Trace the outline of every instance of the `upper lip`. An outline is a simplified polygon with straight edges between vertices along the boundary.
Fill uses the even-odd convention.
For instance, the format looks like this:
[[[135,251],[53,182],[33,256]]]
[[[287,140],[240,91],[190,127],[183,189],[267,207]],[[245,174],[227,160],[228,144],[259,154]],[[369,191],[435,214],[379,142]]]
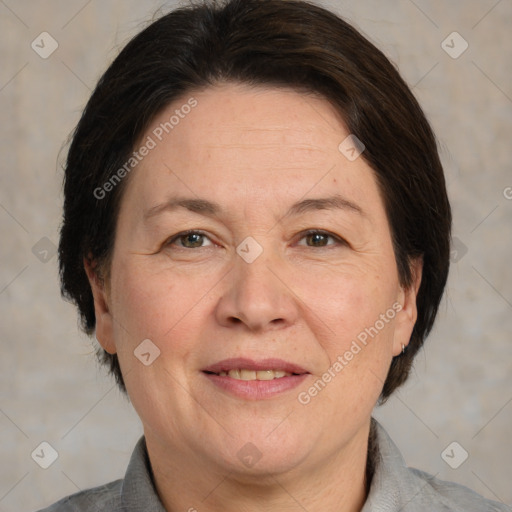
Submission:
[[[228,372],[231,370],[244,369],[256,371],[273,370],[280,370],[294,374],[305,374],[310,372],[299,366],[281,359],[271,358],[259,360],[255,360],[247,358],[230,358],[218,362],[203,369],[203,371],[213,373]]]

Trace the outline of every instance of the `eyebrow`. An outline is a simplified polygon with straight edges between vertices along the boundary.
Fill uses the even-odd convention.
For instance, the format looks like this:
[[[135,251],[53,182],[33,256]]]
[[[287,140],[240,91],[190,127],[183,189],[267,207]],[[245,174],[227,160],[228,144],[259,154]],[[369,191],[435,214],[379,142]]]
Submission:
[[[222,212],[221,206],[217,203],[198,198],[184,198],[176,197],[148,209],[143,215],[145,221],[166,211],[172,211],[181,208],[209,217],[218,217]],[[339,195],[333,195],[325,198],[319,198],[305,199],[293,204],[283,218],[299,215],[307,212],[321,210],[344,210],[366,216],[361,207],[355,203]]]

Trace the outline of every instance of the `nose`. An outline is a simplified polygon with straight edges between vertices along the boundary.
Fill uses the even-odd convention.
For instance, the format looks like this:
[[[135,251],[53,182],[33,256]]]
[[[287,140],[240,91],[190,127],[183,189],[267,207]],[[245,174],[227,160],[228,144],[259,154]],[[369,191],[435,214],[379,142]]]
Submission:
[[[216,317],[219,324],[231,328],[236,327],[253,331],[261,331],[274,330],[288,327],[296,321],[298,314],[297,302],[287,278],[282,264],[278,263],[278,258],[268,256],[265,252],[250,264],[237,255],[234,268],[227,277],[227,285],[216,307]]]

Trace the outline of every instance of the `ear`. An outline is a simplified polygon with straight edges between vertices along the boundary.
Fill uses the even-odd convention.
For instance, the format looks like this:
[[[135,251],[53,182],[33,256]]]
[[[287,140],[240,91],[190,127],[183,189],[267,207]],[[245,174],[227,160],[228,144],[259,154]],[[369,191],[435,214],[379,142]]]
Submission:
[[[393,355],[396,356],[400,354],[403,346],[407,346],[409,342],[415,324],[417,319],[417,303],[416,299],[421,283],[422,278],[423,262],[422,258],[417,258],[411,263],[412,278],[412,282],[408,288],[401,288],[398,301],[401,307],[396,316],[393,347]]]
[[[113,318],[109,303],[110,303],[109,293],[104,280],[99,274],[98,263],[90,258],[84,258],[83,263],[93,295],[96,324],[96,337],[101,346],[110,354],[116,353],[116,350],[113,333]]]

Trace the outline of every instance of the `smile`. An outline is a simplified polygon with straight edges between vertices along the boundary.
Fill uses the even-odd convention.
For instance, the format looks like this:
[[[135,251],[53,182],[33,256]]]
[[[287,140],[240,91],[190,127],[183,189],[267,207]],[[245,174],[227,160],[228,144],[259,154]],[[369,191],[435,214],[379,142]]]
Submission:
[[[280,359],[267,359],[258,361],[247,358],[234,358],[220,361],[203,369],[202,373],[217,390],[245,400],[258,400],[271,398],[289,391],[299,386],[310,373],[302,367],[290,362]]]
[[[291,375],[293,374],[282,370],[258,370],[258,371],[246,369],[233,369],[228,372],[224,371],[219,372],[218,375],[222,377],[226,377],[227,376],[233,379],[247,381],[251,381],[256,380],[265,381],[287,377],[293,376]]]

